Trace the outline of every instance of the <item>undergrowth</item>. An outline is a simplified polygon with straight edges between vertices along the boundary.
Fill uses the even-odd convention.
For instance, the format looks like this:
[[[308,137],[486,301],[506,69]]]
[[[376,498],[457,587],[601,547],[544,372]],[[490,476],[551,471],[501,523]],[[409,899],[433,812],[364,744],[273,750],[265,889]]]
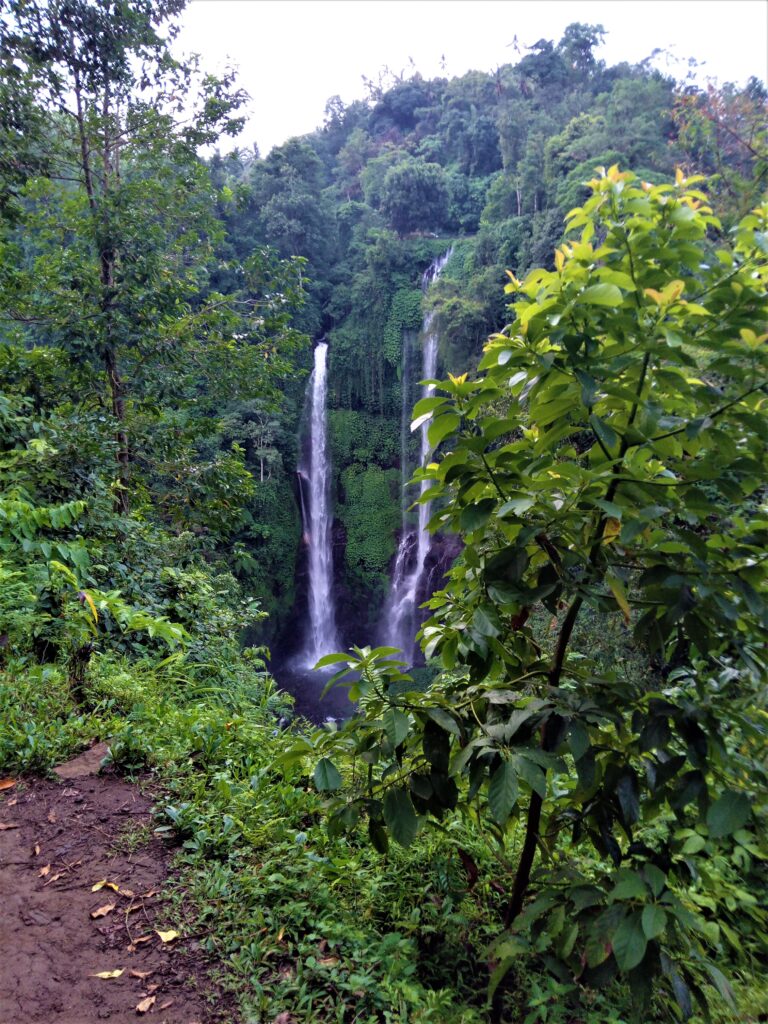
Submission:
[[[321,822],[322,799],[308,778],[288,775],[275,766],[295,730],[278,727],[290,703],[263,673],[258,684],[208,687],[186,685],[179,666],[162,667],[95,658],[81,708],[72,704],[65,675],[53,667],[10,666],[0,679],[0,772],[43,773],[97,738],[107,739],[113,766],[131,776],[151,774],[163,794],[156,807],[156,831],[177,848],[177,875],[168,892],[167,920],[200,942],[224,987],[236,994],[245,1024],[269,1024],[287,1010],[299,1024],[482,1024],[486,1021],[487,945],[495,931],[499,904],[509,883],[505,861],[479,826],[453,819],[439,829],[423,831],[411,849],[394,848],[382,859],[364,840],[331,838]],[[595,993],[588,1015],[575,1017],[567,1007],[568,986],[554,981],[532,960],[520,960],[505,1019],[516,1024],[619,1024],[630,1019],[628,1007]],[[758,1021],[768,993],[764,983],[746,979],[741,986],[741,1013],[716,1020]]]

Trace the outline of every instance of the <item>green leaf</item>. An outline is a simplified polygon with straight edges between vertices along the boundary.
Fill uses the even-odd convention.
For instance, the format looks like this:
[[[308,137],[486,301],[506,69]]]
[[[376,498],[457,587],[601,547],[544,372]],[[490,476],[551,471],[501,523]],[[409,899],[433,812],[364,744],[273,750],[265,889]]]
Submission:
[[[494,637],[498,636],[500,631],[497,625],[495,625],[492,619],[482,607],[477,607],[473,615],[472,624],[476,632],[482,636],[489,637]],[[494,618],[495,614],[492,613]]]
[[[601,283],[587,288],[579,297],[579,301],[593,305],[614,307],[620,305],[623,301],[623,295],[621,291],[615,284],[605,283]]]
[[[390,708],[383,714],[383,722],[384,730],[390,742],[394,748],[398,747],[408,735],[410,727],[410,722],[408,716],[396,709]]]
[[[522,515],[535,505],[535,499],[527,496],[522,496],[510,499],[503,504],[499,509],[497,514],[501,518],[509,515],[520,516]]]
[[[642,910],[641,920],[643,932],[648,940],[654,939],[665,931],[666,923],[666,913],[661,907],[654,905],[648,905]]]
[[[441,708],[434,707],[427,710],[428,717],[444,730],[456,736],[460,736],[460,729],[457,723],[448,712]]]
[[[510,761],[504,761],[494,772],[491,778],[488,793],[488,802],[492,818],[500,825],[504,825],[508,819],[513,808],[518,799],[519,791],[516,772]]]
[[[341,653],[331,653],[320,658],[313,667],[314,671],[328,666],[342,662],[347,662],[349,658],[348,655]]]
[[[435,410],[446,404],[449,400],[445,397],[429,396],[418,400],[413,409],[412,414],[414,421],[420,418],[426,413],[432,414]],[[412,422],[411,429],[415,429]]]
[[[431,424],[428,429],[428,437],[429,445],[433,448],[437,447],[439,443],[451,434],[456,431],[460,424],[460,417],[454,413],[447,413],[436,418]]]
[[[592,413],[589,418],[589,422],[598,438],[609,451],[618,444],[618,436],[612,428],[604,420]]]
[[[409,795],[406,789],[390,789],[384,798],[383,811],[385,821],[394,838],[400,845],[407,847],[413,842],[418,831],[418,819]]]
[[[709,809],[706,820],[710,835],[714,838],[721,838],[729,835],[743,827],[750,817],[750,803],[745,794],[727,790]]]
[[[316,788],[320,791],[333,791],[339,789],[342,783],[341,775],[331,760],[327,758],[322,758],[318,763],[315,769],[313,776]]]
[[[612,900],[643,899],[647,898],[647,890],[644,882],[640,876],[635,872],[629,869],[626,869],[621,872],[616,885],[610,895]]]
[[[495,499],[490,498],[486,498],[464,508],[461,513],[460,518],[461,527],[468,532],[472,532],[486,523],[495,509],[496,504]]]
[[[647,939],[642,928],[640,916],[632,913],[621,922],[613,936],[612,943],[614,955],[621,971],[627,972],[640,964],[644,957],[647,946]]]

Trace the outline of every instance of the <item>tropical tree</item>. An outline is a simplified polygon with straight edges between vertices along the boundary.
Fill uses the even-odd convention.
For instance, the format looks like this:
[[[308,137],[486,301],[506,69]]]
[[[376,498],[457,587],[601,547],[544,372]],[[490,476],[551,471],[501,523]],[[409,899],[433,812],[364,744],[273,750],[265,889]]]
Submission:
[[[195,61],[176,61],[169,48],[183,0],[113,2],[109,0],[3,0],[0,51],[4,65],[14,71],[14,95],[19,109],[39,115],[32,122],[50,154],[45,167],[32,169],[19,192],[16,219],[7,227],[3,251],[3,297],[0,312],[26,341],[55,343],[67,349],[82,364],[103,375],[114,425],[119,472],[115,490],[117,508],[127,511],[133,454],[129,438],[131,403],[149,385],[159,363],[164,366],[163,393],[190,391],[181,368],[183,356],[195,347],[194,362],[230,366],[249,349],[255,379],[267,378],[280,359],[269,359],[261,344],[276,354],[280,336],[265,337],[264,322],[283,316],[289,304],[284,287],[258,252],[239,269],[237,289],[226,296],[210,291],[209,274],[221,236],[207,170],[196,156],[197,147],[236,132],[243,123],[236,113],[244,97],[229,74],[222,79],[200,74]],[[249,379],[242,366],[229,379]]]
[[[383,852],[390,836],[408,846],[424,823],[458,810],[481,819],[511,861],[496,883],[508,885],[494,957],[493,990],[526,953],[535,955],[567,985],[602,986],[618,975],[628,982],[643,1020],[652,999],[669,996],[687,1017],[693,996],[706,1008],[704,982],[730,993],[716,960],[765,952],[765,915],[758,900],[732,898],[756,883],[759,861],[765,857],[766,723],[764,712],[768,626],[765,492],[768,385],[768,204],[744,217],[727,245],[696,178],[653,186],[614,166],[590,182],[591,197],[567,216],[567,241],[555,251],[555,269],[509,280],[515,320],[489,341],[476,378],[452,377],[415,407],[414,427],[428,420],[430,443],[444,451],[417,475],[430,484],[423,497],[437,503],[432,528],[459,532],[466,546],[421,633],[425,655],[441,668],[428,691],[419,691],[387,648],[325,658],[356,674],[350,690],[364,711],[337,735],[318,738],[316,785],[329,795],[331,828],[341,831],[366,815],[371,839]],[[332,760],[347,753],[369,766],[346,790]]]

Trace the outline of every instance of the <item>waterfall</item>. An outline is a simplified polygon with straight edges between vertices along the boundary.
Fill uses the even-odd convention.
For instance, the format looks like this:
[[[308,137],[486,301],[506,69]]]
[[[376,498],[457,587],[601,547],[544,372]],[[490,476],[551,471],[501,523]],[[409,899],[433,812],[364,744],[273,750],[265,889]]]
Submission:
[[[417,622],[417,599],[432,539],[427,528],[431,513],[431,502],[422,503],[417,506],[417,521],[415,529],[407,517],[408,501],[403,504],[402,530],[395,559],[389,596],[385,608],[385,627],[386,643],[402,650],[406,659],[410,660],[413,654]],[[422,379],[428,380],[435,377],[437,365],[438,336],[434,326],[434,313],[429,311],[424,318],[422,330]],[[410,356],[407,340],[404,344],[402,429],[401,448],[401,476],[404,486],[410,477],[407,438],[407,432],[411,403],[407,385]],[[450,249],[430,266],[422,277],[422,289],[425,293],[431,285],[440,275],[452,253]],[[431,452],[428,436],[429,421],[420,426],[419,466],[425,466]],[[424,384],[420,398],[428,397],[434,390],[434,385]],[[420,483],[420,497],[431,485],[429,480]]]
[[[299,470],[303,526],[309,549],[309,623],[300,659],[311,667],[322,656],[339,649],[333,601],[332,516],[330,486],[330,462],[327,444],[326,400],[327,382],[327,343],[319,342],[314,349],[314,368],[309,381],[310,430],[308,451]],[[304,486],[308,488],[308,501],[305,501]]]

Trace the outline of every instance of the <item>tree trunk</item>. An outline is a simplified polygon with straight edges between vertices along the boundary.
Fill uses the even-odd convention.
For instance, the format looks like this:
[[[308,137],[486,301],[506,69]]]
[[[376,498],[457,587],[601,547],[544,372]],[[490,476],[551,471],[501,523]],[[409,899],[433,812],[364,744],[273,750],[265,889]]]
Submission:
[[[125,428],[125,387],[117,366],[116,355],[114,348],[110,346],[105,350],[104,364],[109,384],[111,397],[112,413],[118,424],[116,432],[119,488],[116,494],[115,503],[116,511],[120,514],[126,514],[129,510],[129,471],[130,455],[127,432]]]

